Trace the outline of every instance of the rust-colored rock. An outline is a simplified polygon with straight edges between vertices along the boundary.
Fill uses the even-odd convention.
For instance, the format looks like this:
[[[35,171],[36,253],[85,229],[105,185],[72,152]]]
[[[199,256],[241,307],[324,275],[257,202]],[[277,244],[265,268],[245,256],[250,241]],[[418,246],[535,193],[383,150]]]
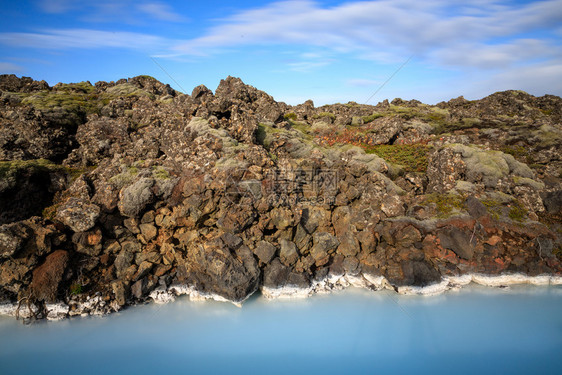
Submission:
[[[63,250],[58,250],[47,256],[43,264],[38,267],[34,270],[30,289],[33,297],[39,300],[49,302],[56,302],[60,286],[67,266],[69,261],[69,253]]]

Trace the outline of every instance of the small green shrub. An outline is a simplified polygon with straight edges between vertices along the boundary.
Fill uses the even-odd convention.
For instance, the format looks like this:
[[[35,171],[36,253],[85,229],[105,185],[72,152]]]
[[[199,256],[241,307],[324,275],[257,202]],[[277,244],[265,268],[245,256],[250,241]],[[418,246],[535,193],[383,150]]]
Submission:
[[[271,152],[268,152],[268,155],[273,162],[276,163],[278,159],[277,155]]]
[[[263,146],[265,146],[265,140],[267,136],[266,128],[265,125],[261,124],[258,124],[255,135],[257,144],[259,144]]]
[[[296,121],[297,119],[297,114],[293,112],[290,112],[284,115],[284,117],[285,120],[291,120]]]
[[[70,293],[73,295],[78,295],[82,293],[82,286],[80,283],[76,282],[72,284],[71,283],[70,289]]]

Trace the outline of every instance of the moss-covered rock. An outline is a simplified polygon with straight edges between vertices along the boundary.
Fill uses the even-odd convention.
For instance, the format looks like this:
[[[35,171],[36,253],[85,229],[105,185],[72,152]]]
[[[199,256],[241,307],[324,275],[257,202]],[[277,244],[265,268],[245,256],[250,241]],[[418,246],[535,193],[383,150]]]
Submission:
[[[460,154],[466,166],[466,177],[469,182],[481,182],[488,188],[495,188],[499,180],[509,175],[527,178],[535,177],[533,171],[526,165],[516,160],[512,155],[506,154],[500,151],[491,151],[483,150],[477,147],[459,144],[455,144],[447,147],[449,147],[456,153]]]

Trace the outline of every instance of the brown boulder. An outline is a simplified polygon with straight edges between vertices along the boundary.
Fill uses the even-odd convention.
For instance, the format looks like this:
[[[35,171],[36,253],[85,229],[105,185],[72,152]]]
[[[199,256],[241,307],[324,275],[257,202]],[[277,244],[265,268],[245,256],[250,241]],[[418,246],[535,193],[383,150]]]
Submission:
[[[313,237],[314,244],[310,251],[310,254],[314,260],[316,265],[321,266],[326,264],[329,262],[330,256],[340,243],[336,237],[328,233],[324,232],[316,232]]]
[[[32,281],[30,285],[30,289],[32,294],[36,299],[48,302],[56,302],[60,285],[69,260],[69,256],[67,252],[63,250],[58,250],[47,256],[44,263],[33,271]]]
[[[349,231],[344,233],[340,236],[337,237],[340,243],[337,249],[337,252],[347,257],[352,257],[358,254],[360,250],[359,242],[356,237],[354,232]]]

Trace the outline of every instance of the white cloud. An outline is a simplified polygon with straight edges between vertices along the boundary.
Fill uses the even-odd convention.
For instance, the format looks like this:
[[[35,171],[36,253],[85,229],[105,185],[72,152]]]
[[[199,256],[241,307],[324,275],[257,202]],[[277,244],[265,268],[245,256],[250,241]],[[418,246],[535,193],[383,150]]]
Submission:
[[[144,13],[154,18],[164,21],[176,22],[187,21],[184,17],[174,12],[169,5],[157,2],[152,2],[150,3],[144,3],[137,6],[140,12]]]
[[[62,13],[66,12],[70,10],[76,6],[76,2],[71,0],[41,0],[38,5],[44,12],[57,14],[58,13]]]
[[[46,13],[55,14],[67,13],[72,11],[77,17],[87,21],[100,22],[108,22],[117,21],[129,23],[139,23],[141,16],[162,21],[173,22],[180,22],[188,20],[174,11],[170,5],[161,2],[155,1],[144,2],[139,4],[132,0],[83,0],[79,1],[73,0],[40,0],[38,3],[40,9]]]
[[[292,0],[272,3],[259,8],[247,9],[220,20],[200,37],[171,44],[156,36],[124,32],[88,31],[91,35],[79,30],[50,30],[44,33],[0,33],[0,43],[47,48],[75,47],[80,48],[94,48],[100,46],[131,48],[158,47],[158,56],[172,58],[191,55],[204,56],[230,51],[246,46],[281,44],[307,46],[325,54],[345,54],[347,58],[367,59],[385,63],[398,63],[411,54],[422,60],[453,67],[495,68],[512,66],[528,60],[560,58],[560,41],[519,36],[528,33],[540,33],[550,26],[554,34],[562,21],[562,0],[545,0],[522,5],[494,0],[476,0],[467,5],[462,1],[430,0],[422,2],[414,0],[353,1],[330,7],[308,0]],[[118,13],[129,8],[158,20],[179,22],[184,19],[163,2],[145,2],[133,7],[128,0],[109,2],[103,0],[80,3],[62,0],[40,2],[46,12],[64,12],[74,7],[82,9],[90,8],[103,13]],[[334,59],[319,59],[313,56],[319,52],[311,52],[309,57],[304,56],[298,61],[291,61],[287,65],[291,70],[306,71],[330,64]]]
[[[462,43],[445,50],[440,50],[435,53],[437,60],[447,65],[456,66],[468,66],[484,68],[505,68],[515,62],[524,61],[531,61],[535,59],[554,58],[562,56],[560,51],[544,41],[535,39],[520,39],[512,42],[508,42],[497,45],[488,45],[475,43],[469,44]]]
[[[292,62],[287,64],[292,71],[301,72],[305,73],[327,65],[331,62],[327,61],[301,61],[299,62]]]
[[[523,90],[537,96],[548,94],[553,94],[562,96],[562,63],[539,63],[527,66],[513,68],[495,75],[492,77],[481,82],[476,83],[473,87],[476,96],[480,96],[487,95],[495,91],[501,90],[516,89]]]
[[[166,44],[166,40],[159,37],[145,34],[129,32],[114,32],[84,29],[68,29],[64,30],[46,30],[41,33],[0,33],[0,44],[26,48],[53,49],[82,48],[105,48],[103,47],[134,49],[151,49],[158,48]]]
[[[346,80],[346,84],[350,86],[359,87],[375,87],[382,84],[384,82],[379,80],[365,79],[357,78],[355,79],[350,79]]]
[[[22,67],[12,63],[4,62],[0,62],[0,72],[3,73],[14,73],[23,71],[23,69]]]
[[[525,57],[523,51],[530,43],[515,36],[528,32],[539,31],[546,27],[559,25],[562,21],[562,0],[547,0],[522,5],[502,3],[495,1],[479,1],[466,8],[460,0],[457,4],[442,0],[420,2],[415,0],[354,1],[331,7],[325,7],[314,1],[286,1],[273,3],[260,8],[245,10],[222,20],[200,37],[176,45],[174,49],[177,54],[196,54],[215,53],[223,48],[232,48],[247,45],[292,44],[320,47],[337,52],[349,54],[355,53],[357,57],[396,62],[413,53],[420,57],[437,56],[445,63],[460,66],[478,66],[486,68],[512,64]],[[556,47],[555,43],[543,41],[542,45],[531,46],[534,51],[543,52]],[[493,47],[487,47],[496,40],[504,40]],[[480,51],[478,56],[469,57],[475,51]]]

